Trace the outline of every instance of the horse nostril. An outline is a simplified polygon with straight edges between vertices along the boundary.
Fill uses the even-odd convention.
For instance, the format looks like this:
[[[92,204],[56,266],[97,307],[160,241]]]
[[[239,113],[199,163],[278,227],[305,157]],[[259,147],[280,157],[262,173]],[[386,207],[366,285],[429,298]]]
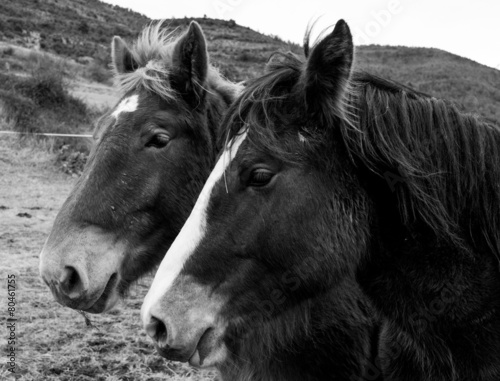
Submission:
[[[60,285],[62,292],[70,298],[75,299],[81,296],[85,290],[82,280],[78,272],[75,268],[70,266],[66,266],[63,271],[63,273],[60,279]]]
[[[146,333],[161,347],[165,347],[168,345],[167,342],[168,335],[166,327],[164,323],[160,320],[153,316],[152,316],[149,323],[145,326]]]

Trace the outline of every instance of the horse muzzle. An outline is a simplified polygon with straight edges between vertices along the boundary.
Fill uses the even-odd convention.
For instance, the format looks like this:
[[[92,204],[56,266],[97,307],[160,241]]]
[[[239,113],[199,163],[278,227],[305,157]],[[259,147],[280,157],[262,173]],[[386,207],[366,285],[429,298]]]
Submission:
[[[222,299],[208,291],[206,286],[199,285],[191,281],[186,277],[179,277],[171,289],[163,295],[156,297],[152,294],[147,295],[141,311],[143,325],[146,332],[152,339],[157,350],[160,355],[170,360],[185,362],[197,367],[208,367],[215,366],[224,362],[227,356],[227,350],[224,344],[223,339],[225,328],[218,317],[220,311],[224,303]]]
[[[100,313],[111,309],[119,300],[118,286],[120,282],[119,271],[125,248],[109,236],[105,234],[98,234],[95,229],[85,231],[53,240],[49,237],[40,255],[40,276],[49,287],[56,301],[63,305],[74,309],[92,313]]]

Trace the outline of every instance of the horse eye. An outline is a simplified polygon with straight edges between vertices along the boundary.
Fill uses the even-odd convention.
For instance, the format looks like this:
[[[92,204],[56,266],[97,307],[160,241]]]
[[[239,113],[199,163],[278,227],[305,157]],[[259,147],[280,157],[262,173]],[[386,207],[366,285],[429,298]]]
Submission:
[[[146,147],[162,148],[166,146],[170,140],[170,138],[167,134],[161,133],[160,134],[156,134],[150,139],[146,145]]]
[[[259,168],[252,171],[249,177],[247,185],[249,186],[258,187],[262,187],[268,184],[274,176],[274,173],[266,169]]]

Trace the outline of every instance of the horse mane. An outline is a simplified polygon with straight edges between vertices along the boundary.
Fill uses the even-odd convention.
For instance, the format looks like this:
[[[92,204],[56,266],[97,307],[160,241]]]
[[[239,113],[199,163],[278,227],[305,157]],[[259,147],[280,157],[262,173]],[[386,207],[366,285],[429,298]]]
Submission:
[[[358,158],[369,168],[385,178],[398,197],[399,209],[405,222],[418,216],[439,235],[450,238],[457,244],[465,236],[476,242],[481,234],[500,259],[500,216],[495,206],[500,205],[500,172],[497,165],[500,161],[500,127],[476,115],[464,113],[453,103],[426,95],[366,74],[357,74],[352,77],[358,92],[351,101],[356,105],[359,121],[357,130],[342,127],[341,131],[349,151]]]
[[[176,100],[181,95],[170,85],[169,77],[174,66],[173,58],[174,47],[182,36],[177,28],[170,32],[164,25],[164,19],[150,24],[144,28],[137,39],[130,48],[132,56],[138,67],[135,71],[124,73],[118,73],[115,69],[115,83],[122,95],[139,88],[143,88],[156,94],[166,100]],[[208,92],[215,91],[221,95],[227,103],[235,98],[241,89],[240,86],[224,78],[215,67],[209,64],[206,83]]]
[[[436,235],[463,247],[471,245],[489,249],[500,260],[500,127],[493,122],[462,111],[453,103],[432,97],[400,84],[363,72],[352,72],[343,103],[347,110],[341,119],[336,114],[323,119],[333,121],[335,126],[317,126],[319,120],[308,121],[304,105],[302,75],[304,60],[291,53],[280,54],[268,64],[268,73],[250,84],[228,112],[224,125],[227,136],[231,137],[245,126],[252,129],[252,141],[278,157],[294,161],[306,158],[313,162],[334,160],[326,155],[334,139],[341,138],[353,163],[358,167],[362,166],[387,181],[387,186],[395,197],[401,220],[406,223],[419,219],[434,231]],[[298,139],[283,139],[283,134],[296,137],[298,133],[306,137],[307,144],[299,144]],[[333,130],[341,132],[330,136],[320,131]]]

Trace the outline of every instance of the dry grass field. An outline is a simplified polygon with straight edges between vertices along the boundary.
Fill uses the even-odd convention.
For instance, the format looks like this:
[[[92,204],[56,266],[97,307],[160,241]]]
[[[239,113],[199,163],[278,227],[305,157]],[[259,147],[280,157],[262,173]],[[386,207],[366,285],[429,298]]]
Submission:
[[[187,365],[166,361],[158,356],[142,329],[139,314],[141,304],[151,278],[144,279],[134,286],[128,299],[109,314],[90,316],[94,326],[87,326],[84,318],[75,311],[61,306],[54,301],[50,292],[38,276],[38,256],[58,210],[72,187],[75,178],[64,174],[54,166],[55,155],[50,153],[48,143],[28,141],[20,143],[17,138],[0,136],[0,276],[2,287],[0,293],[1,323],[2,329],[1,344],[0,380],[15,379],[24,381],[43,380],[89,381],[94,380],[215,380],[215,373],[194,371]],[[15,376],[8,372],[6,362],[7,328],[7,274],[16,274],[16,337],[17,366]]]

